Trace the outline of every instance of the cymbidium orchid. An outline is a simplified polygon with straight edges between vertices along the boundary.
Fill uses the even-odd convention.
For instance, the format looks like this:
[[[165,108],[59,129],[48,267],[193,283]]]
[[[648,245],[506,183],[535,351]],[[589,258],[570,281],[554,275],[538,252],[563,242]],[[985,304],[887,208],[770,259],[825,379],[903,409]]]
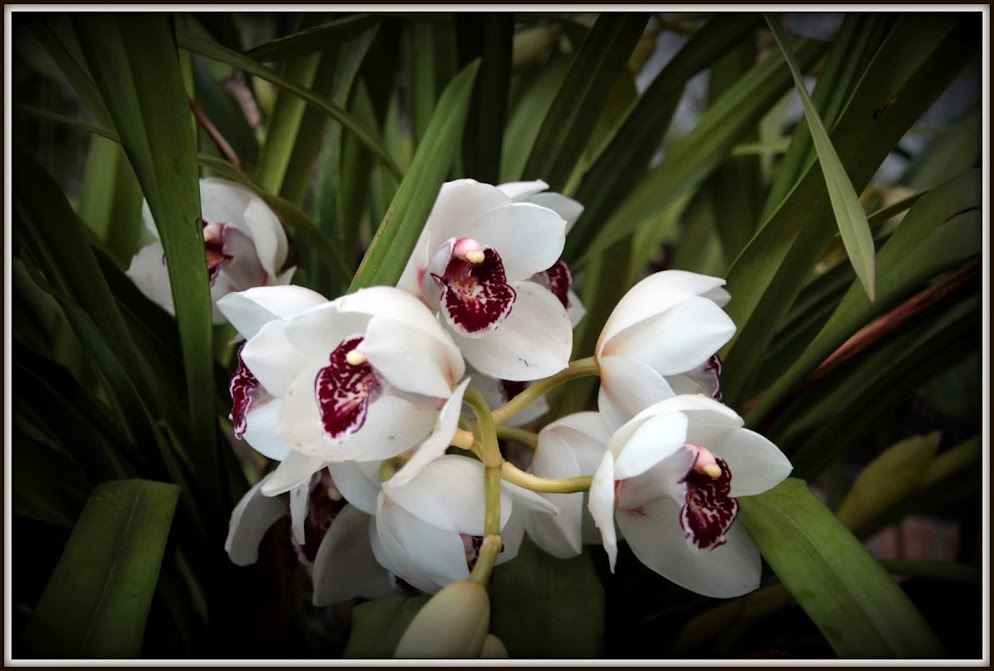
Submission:
[[[637,558],[649,568],[687,589],[708,596],[726,598],[747,593],[759,586],[761,564],[759,552],[741,525],[735,524],[739,508],[737,497],[761,494],[786,478],[792,467],[784,455],[767,439],[743,427],[743,420],[726,406],[702,395],[679,395],[652,405],[631,419],[612,435],[590,487],[589,509],[597,525],[613,571],[617,553],[615,522]]]
[[[275,286],[288,284],[295,269],[281,270],[288,256],[288,242],[280,221],[264,201],[249,190],[236,183],[218,178],[200,179],[201,218],[215,324],[224,323],[224,316],[215,303],[225,295],[259,286]],[[142,206],[142,215],[145,226],[155,238],[153,242],[141,248],[133,258],[127,274],[143,293],[170,313],[175,311],[164,251],[147,201]]]
[[[375,598],[393,593],[395,589],[388,572],[378,564],[372,552],[368,536],[369,519],[367,515],[344,500],[327,471],[316,473],[314,487],[307,486],[302,497],[296,490],[288,498],[265,496],[262,490],[270,476],[266,476],[245,494],[232,513],[225,549],[233,563],[243,567],[254,563],[258,560],[258,548],[267,530],[290,511],[294,519],[294,527],[299,523],[305,528],[306,537],[300,538],[295,531],[291,538],[298,557],[312,575],[312,601],[317,607],[356,597]],[[304,502],[302,509],[294,504],[302,498]]]
[[[475,459],[456,455],[443,455],[425,464],[411,478],[399,479],[396,474],[381,482],[381,469],[373,464],[333,464],[329,467],[347,499],[360,509],[372,515],[370,532],[373,552],[382,565],[409,584],[426,593],[434,593],[449,583],[468,578],[484,535],[483,464]],[[502,482],[500,496],[500,526],[503,548],[497,560],[497,564],[509,561],[517,554],[525,530],[511,521],[513,508],[518,506],[541,511],[547,515],[557,513],[555,506],[538,495],[506,482]]]
[[[566,295],[560,288],[530,280],[553,267],[559,260],[565,241],[565,220],[552,209],[528,202],[515,202],[498,187],[465,179],[444,183],[398,286],[423,300],[428,307],[440,312],[442,322],[469,363],[477,370],[498,380],[526,381],[548,376],[566,367],[572,346],[571,321],[557,291]],[[556,275],[559,284],[569,278]]]
[[[538,434],[538,443],[528,469],[530,473],[546,478],[564,479],[593,474],[602,459],[609,437],[600,414],[596,412],[581,412],[564,417],[545,426]],[[580,554],[583,544],[598,542],[599,536],[585,505],[588,496],[583,492],[542,494],[545,498],[559,509],[559,515],[555,516],[539,513],[527,514],[525,527],[529,537],[548,553],[559,558],[566,558]]]
[[[611,430],[617,429],[628,419],[650,405],[673,395],[701,393],[720,400],[719,380],[720,366],[716,353],[735,333],[735,325],[722,308],[731,297],[722,287],[723,279],[677,270],[667,270],[650,275],[631,288],[616,306],[605,323],[595,348],[601,379],[598,406]]]

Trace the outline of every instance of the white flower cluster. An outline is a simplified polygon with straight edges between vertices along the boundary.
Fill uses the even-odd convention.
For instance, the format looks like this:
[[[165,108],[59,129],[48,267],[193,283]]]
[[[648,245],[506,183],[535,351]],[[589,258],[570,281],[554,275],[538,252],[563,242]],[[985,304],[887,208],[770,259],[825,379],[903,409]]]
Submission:
[[[468,386],[495,408],[521,393],[528,384],[564,371],[570,364],[573,326],[584,316],[568,267],[560,258],[567,232],[583,207],[537,181],[492,186],[467,179],[444,184],[398,287],[372,287],[332,300],[296,286],[260,286],[226,294],[216,306],[246,340],[231,385],[234,433],[279,465],[244,496],[232,516],[226,548],[235,564],[253,563],[264,532],[289,510],[297,555],[312,571],[316,606],[358,597],[374,598],[407,587],[430,593],[469,577],[485,534],[484,463],[461,448],[459,420]],[[597,410],[560,418],[541,429],[528,467],[535,482],[590,477],[589,493],[539,493],[503,479],[500,486],[500,563],[514,558],[525,534],[557,558],[576,555],[585,543],[604,543],[613,570],[620,533],[642,563],[686,588],[719,598],[742,594],[758,586],[761,559],[737,519],[739,498],[765,491],[787,477],[791,465],[771,442],[744,428],[741,418],[719,402],[717,350],[731,338],[735,327],[721,307],[729,300],[721,279],[668,270],[644,279],[619,302],[602,330],[594,356],[601,383]],[[540,396],[507,424],[535,419],[548,410]]]

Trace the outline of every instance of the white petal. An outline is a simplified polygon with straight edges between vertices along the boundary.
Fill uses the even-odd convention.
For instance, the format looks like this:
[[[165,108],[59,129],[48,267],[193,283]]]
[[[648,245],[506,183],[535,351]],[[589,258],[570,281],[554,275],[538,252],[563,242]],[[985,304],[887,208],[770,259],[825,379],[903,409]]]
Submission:
[[[663,377],[647,365],[635,359],[621,356],[610,356],[598,359],[601,381],[598,397],[598,406],[608,430],[612,432],[616,431],[630,419],[648,407],[662,400],[673,396],[673,391]]]
[[[308,511],[308,504],[314,478],[311,477],[290,490],[290,504],[291,526],[293,536],[297,543],[302,545],[306,543],[305,528],[305,522]]]
[[[743,419],[727,406],[711,398],[698,394],[672,396],[651,406],[639,414],[643,417],[648,417],[663,412],[682,412],[689,417],[692,428],[696,423],[708,423],[719,424],[731,427],[742,427]]]
[[[465,365],[459,350],[451,341],[444,342],[391,317],[377,315],[372,318],[367,327],[361,350],[378,374],[396,388],[409,392],[439,398],[448,398],[452,392],[452,387],[465,373]]]
[[[582,213],[585,208],[579,202],[555,192],[538,193],[527,200],[532,203],[553,210],[562,218],[566,221],[565,234],[569,232],[573,225]]]
[[[497,185],[498,189],[513,201],[517,202],[528,201],[535,195],[549,188],[548,184],[541,180],[528,181],[508,182]]]
[[[306,362],[295,350],[285,336],[285,321],[275,320],[264,325],[257,334],[249,339],[241,351],[241,358],[252,373],[267,391],[274,396],[280,397],[284,395],[292,382],[304,369]]]
[[[323,467],[325,462],[321,459],[309,456],[292,450],[275,470],[271,473],[264,486],[264,494],[268,496],[274,496],[285,492],[307,481],[312,475]]]
[[[484,530],[484,501],[483,490],[484,468],[482,463],[474,459],[455,455],[444,455],[423,466],[417,477],[398,487],[392,480],[383,483],[383,488],[388,497],[399,506],[428,523],[444,530],[482,537]],[[501,496],[501,527],[505,524],[510,513],[510,499],[502,489]]]
[[[604,452],[611,437],[608,433],[602,417],[600,413],[588,411],[568,415],[547,425],[540,433],[539,438],[540,442],[544,433],[554,433],[567,442],[570,447],[579,469],[578,475],[592,475],[601,461]]]
[[[434,408],[417,405],[397,396],[385,394],[369,405],[365,425],[341,445],[326,445],[319,451],[330,461],[370,461],[386,459],[397,455],[424,440],[434,424],[438,411]]]
[[[327,441],[322,432],[320,415],[314,393],[314,380],[321,367],[315,366],[306,369],[292,382],[285,395],[277,418],[276,431],[280,439],[293,451],[309,455],[318,455],[327,447]]]
[[[616,508],[634,510],[668,497],[672,500],[682,503],[686,497],[685,477],[697,458],[697,449],[687,447],[676,451],[647,471],[637,477],[621,481],[616,493]]]
[[[229,523],[229,529],[225,544],[225,550],[233,563],[239,566],[254,564],[258,558],[258,547],[268,528],[287,512],[286,507],[282,500],[263,495],[261,490],[268,477],[267,476],[249,490],[242,498],[233,510]]]
[[[725,284],[724,279],[677,270],[669,270],[656,273],[642,280],[629,290],[613,310],[603,328],[595,351],[599,355],[604,347],[613,336],[628,327],[674,307],[690,297],[703,294]]]
[[[643,361],[664,376],[688,371],[704,363],[734,335],[735,327],[728,315],[711,301],[696,297],[690,297],[678,306],[633,325],[613,336],[602,352],[606,355],[624,355]]]
[[[315,606],[322,606],[347,600],[356,597],[371,599],[392,594],[393,590],[389,575],[373,555],[369,539],[370,516],[347,504],[338,514],[322,540],[315,557],[312,576],[313,590],[312,600]]]
[[[254,195],[243,213],[244,221],[252,236],[259,261],[271,278],[276,277],[287,256],[288,250],[288,242],[283,227],[275,214],[264,201]]]
[[[338,305],[341,299],[322,304],[299,314],[287,321],[285,328],[285,336],[299,354],[311,362],[323,366],[328,365],[330,353],[345,339],[363,334],[370,318],[366,313],[349,313],[341,312]]]
[[[512,507],[512,511],[516,507],[534,511],[539,513],[558,516],[560,513],[560,509],[541,494],[527,489],[515,484],[502,480],[500,484],[502,491],[510,495],[509,503]]]
[[[515,203],[504,207],[496,208],[467,223],[457,237],[472,237],[482,245],[493,247],[500,257],[509,283],[527,279],[536,273],[546,270],[559,260],[565,243],[565,221],[552,210],[528,203]]]
[[[716,287],[699,295],[703,298],[706,298],[716,303],[718,306],[723,308],[731,300],[731,296],[727,290],[722,287]]]
[[[401,486],[408,482],[423,469],[425,465],[442,456],[450,444],[457,428],[461,412],[464,392],[470,381],[467,377],[459,386],[448,400],[439,414],[432,433],[416,450],[407,462],[389,481],[395,486]]]
[[[141,291],[144,295],[171,314],[175,314],[174,306],[168,274],[168,270],[164,260],[164,251],[161,243],[155,242],[141,248],[133,258],[126,274]]]
[[[616,449],[612,445],[615,455],[614,474],[617,481],[635,477],[645,472],[681,448],[686,440],[688,421],[686,416],[678,412],[670,412],[657,415],[645,421],[627,441]]]
[[[614,572],[617,554],[617,539],[615,531],[615,500],[614,496],[615,482],[613,470],[614,458],[610,452],[605,452],[600,465],[593,477],[589,493],[588,509],[601,535],[602,543],[608,556],[611,572]]]
[[[419,300],[410,294],[394,287],[373,286],[342,297],[335,301],[339,311],[343,313],[362,313],[370,315],[383,315],[391,318],[436,339],[442,344],[451,345],[449,339],[435,318],[434,313]]]
[[[381,493],[376,518],[376,528],[382,551],[399,577],[424,592],[433,593],[448,583],[466,579],[469,575],[463,543],[458,533],[441,529],[422,520]]]
[[[243,337],[248,339],[256,335],[263,325],[275,319],[291,317],[315,306],[329,302],[320,294],[300,286],[268,286],[251,288],[244,291],[228,294],[217,302],[218,308]]]
[[[441,243],[450,238],[468,237],[466,226],[468,222],[473,222],[487,211],[500,207],[510,205],[511,200],[495,186],[477,182],[471,179],[460,179],[443,184],[426,223],[426,228],[430,231],[428,239],[428,251],[429,257]]]
[[[327,467],[331,474],[334,485],[346,500],[353,506],[359,510],[370,515],[375,514],[377,497],[380,491],[379,480],[379,462],[330,462]]]
[[[586,310],[582,303],[580,298],[576,293],[571,290],[567,293],[569,305],[567,309],[567,314],[570,320],[571,325],[574,329],[580,322],[586,314]]]
[[[526,521],[526,528],[530,537],[549,554],[559,558],[566,558],[578,554],[581,550],[581,521],[583,514],[583,493],[568,494],[543,494],[547,499],[560,510],[560,514],[555,516],[536,514],[529,515]],[[550,430],[543,430],[539,435],[539,444],[534,454],[529,470],[537,476],[552,478],[568,478],[582,475],[572,448],[560,435]]]
[[[568,365],[572,347],[572,330],[566,313],[558,299],[549,291],[532,282],[521,282],[514,285],[518,295],[507,319],[494,331],[481,338],[471,339],[453,333],[453,338],[469,363],[485,374],[495,378],[516,381],[528,381],[543,378],[563,370]]]
[[[501,530],[502,549],[496,560],[494,565],[500,565],[515,558],[519,552],[521,544],[524,538],[526,518],[531,517],[532,513],[519,506],[512,506],[511,513],[507,522]]]
[[[242,438],[254,449],[270,459],[281,461],[286,458],[290,449],[282,439],[276,434],[276,427],[282,400],[277,398],[273,398],[258,406],[253,406],[246,416],[246,428]]]
[[[761,563],[759,552],[740,524],[733,524],[726,535],[727,543],[709,551],[701,551],[688,546],[679,523],[679,506],[668,498],[642,509],[638,515],[619,510],[618,524],[636,557],[646,566],[680,586],[700,594],[716,598],[730,598],[751,592],[760,585]]]
[[[730,496],[735,497],[756,495],[771,489],[786,478],[792,470],[792,466],[787,458],[776,445],[761,435],[747,429],[733,429],[727,433],[723,442],[711,450],[727,462],[732,475]]]

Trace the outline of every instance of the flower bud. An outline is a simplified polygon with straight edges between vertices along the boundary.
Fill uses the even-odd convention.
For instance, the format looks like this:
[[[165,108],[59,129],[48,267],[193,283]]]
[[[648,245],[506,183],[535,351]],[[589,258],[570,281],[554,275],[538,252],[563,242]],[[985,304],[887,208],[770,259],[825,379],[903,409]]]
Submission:
[[[508,653],[506,648],[500,639],[492,634],[487,634],[480,654],[480,658],[485,659],[505,659],[509,657]]]
[[[394,658],[476,658],[480,656],[488,633],[490,617],[489,597],[485,588],[476,582],[464,580],[447,585],[426,603],[411,622],[402,636],[394,653]]]

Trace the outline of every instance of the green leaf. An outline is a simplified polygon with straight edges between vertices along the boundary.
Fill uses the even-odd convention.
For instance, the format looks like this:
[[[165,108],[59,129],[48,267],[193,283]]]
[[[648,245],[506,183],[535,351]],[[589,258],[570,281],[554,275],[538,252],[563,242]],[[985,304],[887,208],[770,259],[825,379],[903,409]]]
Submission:
[[[26,627],[25,642],[35,652],[48,657],[107,658],[132,658],[140,656],[143,634],[180,488],[170,484],[141,480],[118,480],[104,483],[95,489],[77,522],[65,550]]]
[[[897,142],[954,78],[958,68],[976,53],[979,32],[974,21],[953,15],[908,15],[902,15],[860,80],[833,131],[833,143],[856,189],[862,189]],[[727,288],[733,299],[725,309],[738,327],[734,338],[720,353],[723,361],[722,392],[726,403],[734,407],[744,402],[749,390],[750,378],[810,272],[837,231],[831,216],[831,207],[820,168],[814,164],[734,262],[727,276]],[[873,114],[887,100],[896,100],[880,115]]]
[[[499,181],[503,135],[506,123],[514,30],[514,15],[509,13],[468,13],[456,15],[456,39],[461,66],[479,57],[481,63],[464,133],[462,152],[462,176],[493,184]]]
[[[788,395],[798,382],[812,371],[838,347],[875,316],[888,310],[938,274],[981,252],[981,225],[978,217],[981,200],[981,182],[979,171],[972,171],[947,182],[920,197],[878,254],[878,301],[872,304],[854,282],[831,315],[820,319],[821,328],[813,337],[808,338],[789,368],[779,376],[747,415],[747,421],[754,424]]]
[[[579,50],[544,120],[523,172],[524,179],[544,179],[555,192],[563,189],[577,165],[589,138],[607,101],[607,95],[624,69],[645,28],[648,18],[646,14],[602,13]]]
[[[212,352],[212,306],[204,254],[195,134],[176,51],[167,16],[151,14],[129,15],[92,14],[74,16],[77,34],[91,72],[140,183],[163,244],[182,345],[193,444],[189,446],[203,495],[208,497],[205,506],[209,520],[220,525],[221,509],[210,500],[218,494],[216,485],[218,473]]]
[[[142,230],[141,205],[142,197],[140,187],[124,153],[119,144],[100,137],[92,137],[90,144],[90,149],[85,170],[85,178],[79,206],[79,215],[90,227],[96,236],[106,247],[120,267],[127,268],[138,246],[139,234]]]
[[[582,236],[574,239],[577,229],[590,210],[586,209],[570,233],[565,252],[579,255],[576,265],[581,266],[612,243],[625,237],[676,199],[697,187],[725,158],[739,140],[754,130],[757,122],[789,87],[791,80],[786,64],[774,59],[763,59],[702,114],[694,129],[674,143],[660,163],[642,175],[628,196],[612,214],[613,223],[609,226],[595,227],[590,231],[594,238],[584,245]],[[805,40],[798,49],[800,61],[807,64],[813,62],[826,47],[820,43]],[[590,187],[595,190],[598,186],[591,178]]]
[[[181,48],[220,62],[227,63],[272,83],[296,95],[322,110],[340,123],[352,133],[379,158],[386,169],[399,178],[402,174],[386,148],[376,140],[368,128],[340,107],[309,90],[296,84],[254,60],[197,36],[180,31],[177,36],[178,43]]]
[[[812,493],[805,481],[789,478],[777,487],[761,495],[740,498],[742,520],[764,557],[803,609],[814,622],[838,655],[843,658],[935,658],[943,654],[940,643],[924,619],[901,589],[859,542]]]
[[[342,657],[351,659],[364,658],[391,658],[401,637],[413,618],[429,599],[427,594],[415,597],[397,596],[378,599],[355,606],[352,611],[351,634]]]
[[[875,517],[904,499],[919,487],[927,474],[929,466],[935,455],[941,436],[938,431],[922,436],[913,436],[899,442],[885,450],[876,457],[860,472],[846,496],[836,511],[836,515],[840,522],[857,534]]]
[[[603,653],[605,607],[604,594],[589,554],[585,553],[570,559],[555,559],[527,540],[521,546],[518,556],[511,561],[495,568],[492,579],[492,607],[491,632],[504,643],[511,658],[562,658],[587,659],[600,657]]]
[[[865,215],[857,194],[840,160],[805,86],[802,75],[781,28],[776,20],[766,15],[767,22],[791,70],[803,107],[805,116],[819,159],[837,224],[853,267],[870,300],[875,300],[875,261],[873,241]]]
[[[350,292],[373,285],[395,285],[400,278],[458,150],[467,114],[474,81],[479,65],[478,61],[468,66],[450,82],[440,99],[426,133],[415,154],[410,168],[402,181],[380,226],[349,288]]]
[[[642,94],[584,175],[574,197],[586,207],[570,232],[564,254],[566,259],[578,259],[603,228],[615,228],[603,224],[634,189],[657,149],[665,131],[669,126],[687,81],[744,39],[752,39],[753,29],[760,21],[759,16],[744,14],[723,14],[716,17],[698,31],[673,57]],[[630,228],[611,239],[620,239],[634,228]],[[665,204],[651,208],[657,212]]]
[[[271,62],[298,58],[325,50],[331,45],[349,40],[379,23],[383,18],[375,14],[358,14],[310,26],[291,35],[279,38],[248,50],[244,55],[261,62]]]

